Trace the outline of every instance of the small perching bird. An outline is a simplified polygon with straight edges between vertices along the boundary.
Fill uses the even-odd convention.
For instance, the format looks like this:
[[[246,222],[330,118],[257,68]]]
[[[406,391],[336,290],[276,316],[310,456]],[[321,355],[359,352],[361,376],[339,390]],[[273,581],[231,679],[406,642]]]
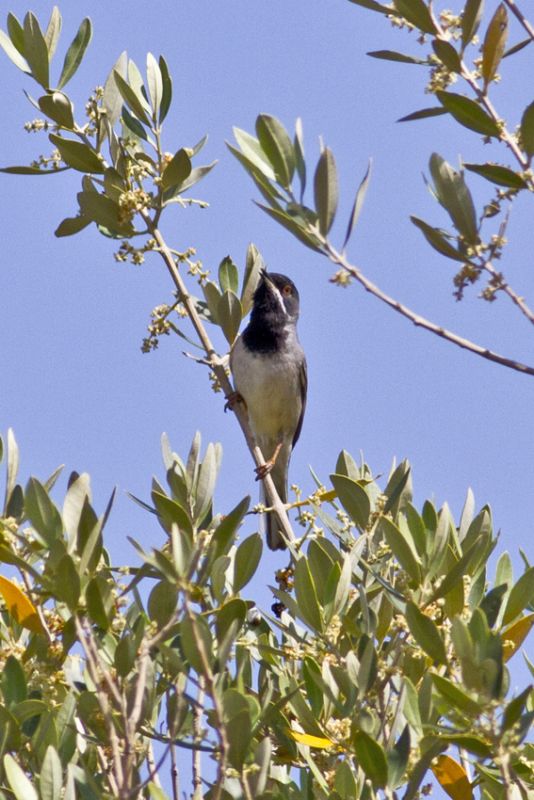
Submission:
[[[301,433],[307,393],[307,369],[305,356],[298,339],[296,327],[299,314],[299,294],[293,282],[284,275],[263,270],[253,298],[253,304],[249,323],[234,344],[230,356],[230,365],[237,395],[245,402],[252,431],[266,461],[266,468],[257,470],[259,479],[269,472],[282,503],[287,503],[288,485],[288,469],[291,452]],[[284,549],[286,545],[275,514],[267,514],[267,543],[272,550]],[[261,499],[264,503],[265,494],[262,486]]]

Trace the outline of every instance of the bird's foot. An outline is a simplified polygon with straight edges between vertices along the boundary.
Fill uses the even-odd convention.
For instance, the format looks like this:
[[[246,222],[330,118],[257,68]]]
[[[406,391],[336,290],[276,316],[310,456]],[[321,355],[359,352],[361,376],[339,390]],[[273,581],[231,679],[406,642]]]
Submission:
[[[224,408],[225,413],[228,409],[233,410],[237,403],[243,403],[246,409],[246,404],[241,394],[237,391],[233,391],[228,395],[226,397],[226,402]]]
[[[270,459],[265,462],[265,464],[260,465],[255,468],[256,478],[257,481],[262,479],[266,477],[272,470],[275,465],[277,458],[282,447],[282,443],[279,443]]]

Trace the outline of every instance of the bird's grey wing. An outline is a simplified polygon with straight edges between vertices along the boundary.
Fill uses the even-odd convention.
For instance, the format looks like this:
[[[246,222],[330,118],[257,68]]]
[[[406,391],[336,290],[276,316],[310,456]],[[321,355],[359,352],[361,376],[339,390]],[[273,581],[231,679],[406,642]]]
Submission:
[[[294,447],[298,440],[301,432],[306,405],[308,383],[307,364],[304,355],[299,370],[299,383],[301,406],[301,410],[294,436],[293,435],[292,447]]]

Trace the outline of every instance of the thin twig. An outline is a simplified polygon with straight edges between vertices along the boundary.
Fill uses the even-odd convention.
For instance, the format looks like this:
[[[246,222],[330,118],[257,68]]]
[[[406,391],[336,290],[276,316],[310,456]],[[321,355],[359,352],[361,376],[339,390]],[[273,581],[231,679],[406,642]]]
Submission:
[[[522,26],[528,34],[531,39],[534,40],[534,29],[530,22],[525,18],[523,14],[520,10],[516,5],[514,0],[504,0],[505,5],[506,5],[518,20]]]
[[[195,744],[202,742],[202,718],[205,698],[204,679],[200,677],[197,699],[198,703],[193,709],[193,733]],[[194,800],[198,800],[202,795],[202,757],[200,748],[194,748],[192,754],[192,774],[193,796]]]
[[[534,367],[525,364],[514,359],[509,358],[490,350],[444,328],[419,315],[406,306],[385,293],[371,281],[355,266],[349,263],[346,258],[327,241],[324,245],[324,251],[331,261],[341,267],[363,286],[365,290],[411,321],[415,325],[423,328],[448,341],[481,357],[525,374],[534,376]]]
[[[174,741],[172,741],[170,745],[171,763],[171,777],[173,796],[173,800],[179,800],[179,772],[176,759],[176,753]]]

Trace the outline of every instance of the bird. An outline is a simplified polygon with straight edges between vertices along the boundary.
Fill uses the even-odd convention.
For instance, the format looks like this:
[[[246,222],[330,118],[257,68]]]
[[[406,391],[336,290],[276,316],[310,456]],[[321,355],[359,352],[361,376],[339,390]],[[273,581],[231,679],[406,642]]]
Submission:
[[[263,478],[269,471],[281,501],[287,504],[288,486],[288,470],[291,453],[301,433],[307,397],[307,365],[305,355],[297,336],[300,301],[298,290],[292,280],[284,275],[262,269],[253,297],[252,308],[249,322],[232,347],[230,355],[230,366],[235,386],[235,397],[245,403],[252,432],[266,462],[266,466],[257,468],[257,479]],[[267,514],[266,529],[267,545],[273,550],[287,548],[275,514]],[[260,500],[264,503],[265,493],[262,485]]]

